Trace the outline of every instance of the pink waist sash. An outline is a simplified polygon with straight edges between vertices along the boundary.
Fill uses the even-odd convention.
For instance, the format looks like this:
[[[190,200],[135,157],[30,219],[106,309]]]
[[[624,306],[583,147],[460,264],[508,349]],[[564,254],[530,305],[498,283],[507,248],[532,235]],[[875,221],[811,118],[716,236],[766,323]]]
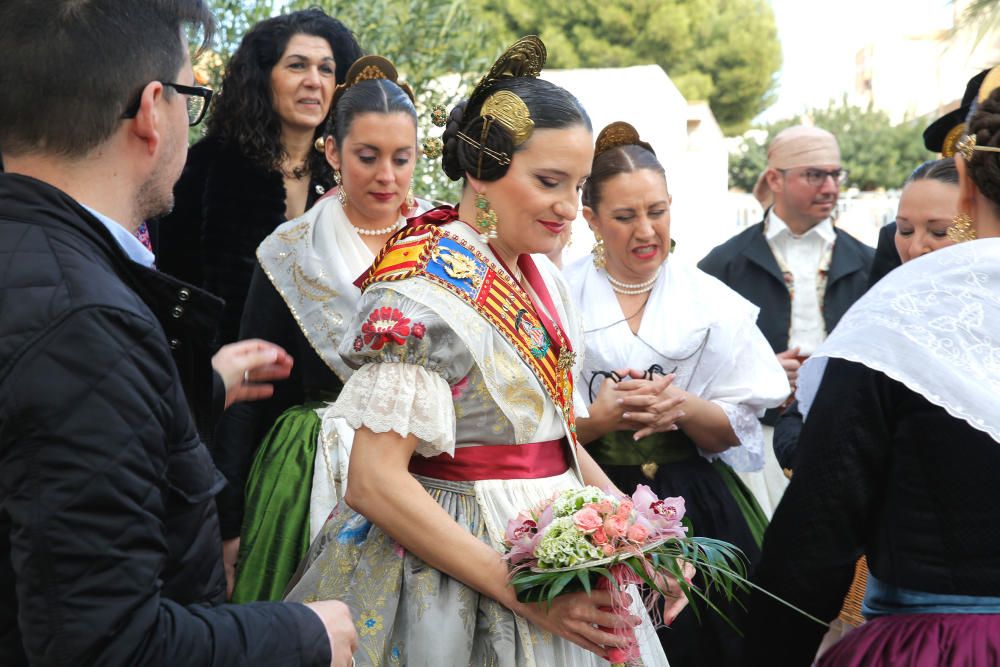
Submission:
[[[472,481],[490,479],[532,479],[556,476],[566,471],[570,466],[564,438],[544,442],[515,445],[485,445],[456,448],[454,456],[443,454],[428,458],[418,455],[412,457],[409,464],[409,473],[449,481]]]

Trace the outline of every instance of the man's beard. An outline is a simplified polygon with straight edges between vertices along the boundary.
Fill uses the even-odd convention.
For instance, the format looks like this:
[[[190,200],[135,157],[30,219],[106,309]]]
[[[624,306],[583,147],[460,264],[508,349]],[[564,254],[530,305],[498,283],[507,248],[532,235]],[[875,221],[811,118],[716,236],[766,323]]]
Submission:
[[[173,210],[175,203],[173,187],[177,179],[176,175],[171,175],[166,173],[173,161],[173,155],[164,158],[146,181],[140,188],[137,194],[136,209],[140,218],[138,222],[144,222],[167,215]]]

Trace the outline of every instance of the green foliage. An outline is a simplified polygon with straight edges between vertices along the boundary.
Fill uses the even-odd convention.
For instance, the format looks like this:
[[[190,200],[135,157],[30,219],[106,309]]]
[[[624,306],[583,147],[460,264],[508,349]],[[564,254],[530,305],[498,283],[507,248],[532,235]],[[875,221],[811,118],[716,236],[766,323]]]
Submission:
[[[963,10],[953,32],[953,38],[958,37],[966,29],[971,29],[975,35],[973,47],[978,46],[982,39],[989,35],[1000,32],[1000,0],[970,0]]]
[[[449,108],[468,95],[475,83],[499,54],[504,45],[495,33],[489,32],[488,25],[471,13],[467,3],[460,0],[372,0],[346,2],[333,0],[293,0],[286,9],[292,10],[318,6],[341,21],[352,30],[365,53],[383,55],[394,62],[402,78],[412,86],[416,94],[420,137],[439,136],[443,130],[430,124],[430,109],[436,102]],[[414,178],[414,191],[419,197],[456,202],[459,197],[458,184],[449,181],[443,173],[439,161],[419,157]]]
[[[767,135],[762,141],[752,136],[745,137],[739,149],[731,154],[729,163],[730,187],[750,191],[757,178],[766,166],[766,146],[773,136],[787,127],[801,123],[810,123],[832,132],[838,139],[844,168],[849,171],[848,185],[863,190],[898,189],[913,169],[925,160],[933,159],[934,155],[925,150],[922,139],[923,122],[913,119],[893,126],[886,114],[871,107],[865,108],[849,105],[845,97],[839,104],[831,102],[826,108],[814,109],[799,117],[782,120],[759,129]]]
[[[524,34],[539,34],[548,47],[551,68],[618,67],[653,63],[661,65],[688,100],[707,100],[726,133],[741,133],[753,118],[773,102],[774,78],[782,60],[773,13],[767,0],[580,0],[574,3],[563,0],[476,0],[484,10],[484,16],[508,42]]]

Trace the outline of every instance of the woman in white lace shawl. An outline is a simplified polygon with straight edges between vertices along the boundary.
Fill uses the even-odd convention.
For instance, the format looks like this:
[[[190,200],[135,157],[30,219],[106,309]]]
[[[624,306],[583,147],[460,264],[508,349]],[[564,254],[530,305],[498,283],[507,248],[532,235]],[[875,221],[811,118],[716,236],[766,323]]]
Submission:
[[[984,83],[955,160],[959,176],[958,213],[947,233],[956,244],[917,258],[892,271],[854,305],[802,369],[797,396],[805,419],[794,477],[769,527],[756,579],[763,587],[823,620],[835,617],[852,578],[855,558],[866,553],[870,573],[862,611],[867,620],[822,655],[816,664],[843,667],[892,665],[947,666],[996,664],[1000,651],[1000,537],[995,514],[1000,497],[995,474],[1000,465],[1000,347],[996,336],[1000,328],[1000,88],[990,93],[987,82],[1000,83],[1000,70],[994,70]],[[800,665],[811,661],[825,628],[797,617],[767,597],[754,595],[747,645],[748,664]]]

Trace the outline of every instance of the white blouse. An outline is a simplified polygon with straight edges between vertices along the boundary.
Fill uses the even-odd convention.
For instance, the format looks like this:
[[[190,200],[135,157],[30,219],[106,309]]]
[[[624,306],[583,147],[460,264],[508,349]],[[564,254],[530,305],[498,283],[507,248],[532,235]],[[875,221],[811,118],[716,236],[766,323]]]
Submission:
[[[766,409],[780,405],[791,392],[786,375],[756,323],[758,308],[714,278],[695,268],[671,260],[665,263],[643,313],[637,335],[632,333],[605,273],[596,269],[589,257],[584,257],[565,268],[565,276],[582,316],[586,351],[579,385],[584,397],[592,401],[604,376],[599,373],[626,368],[645,371],[656,365],[663,374],[675,373],[674,385],[723,408],[741,445],[719,454],[698,450],[707,459],[721,458],[739,472],[760,470],[764,462],[764,438],[758,419]]]

